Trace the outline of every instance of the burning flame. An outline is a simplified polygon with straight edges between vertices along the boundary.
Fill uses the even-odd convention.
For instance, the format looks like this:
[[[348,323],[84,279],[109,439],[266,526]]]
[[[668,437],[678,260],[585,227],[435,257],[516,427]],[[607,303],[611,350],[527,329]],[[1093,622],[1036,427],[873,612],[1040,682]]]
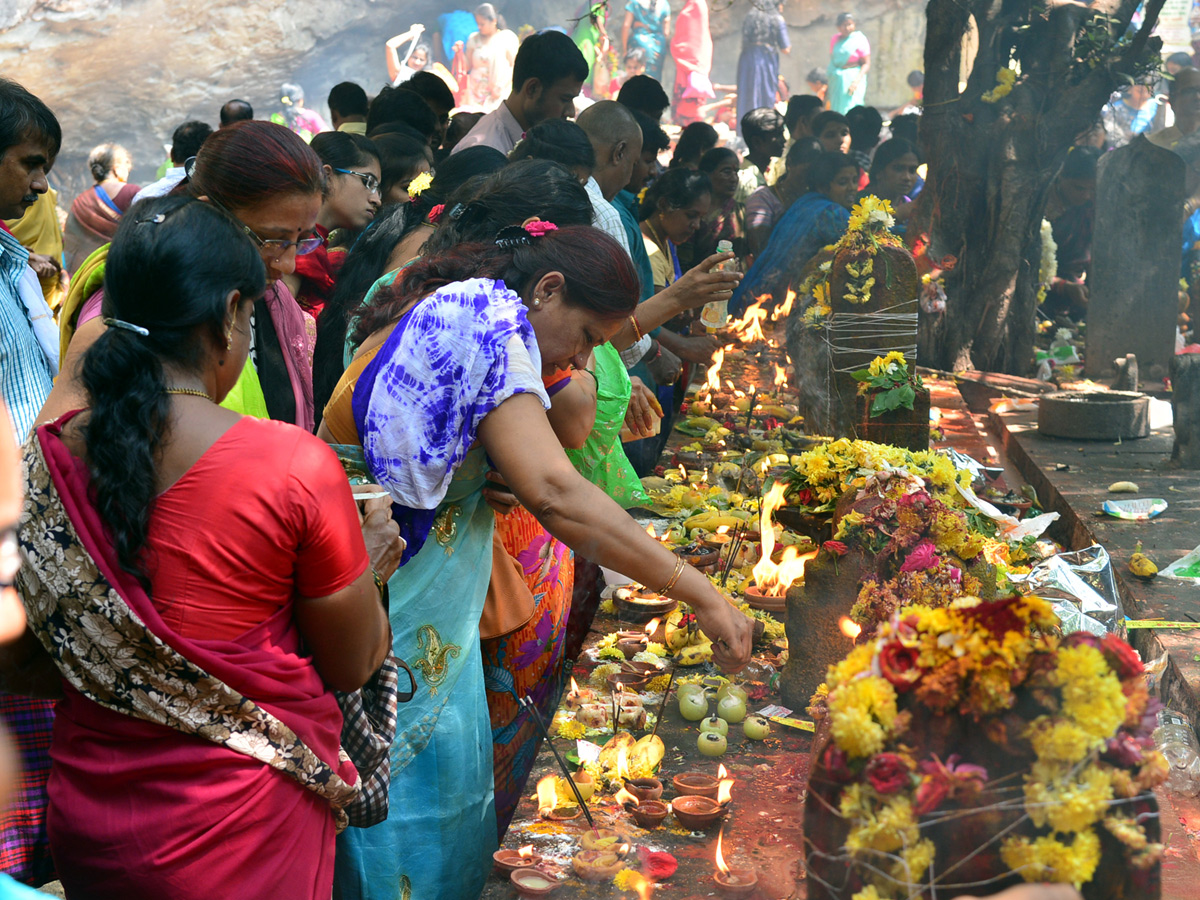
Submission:
[[[729,530],[729,526],[725,525],[722,525],[717,528],[716,533],[722,535],[726,534]]]
[[[518,852],[521,858],[526,859],[530,858],[533,854],[533,845],[527,845],[518,849]]]
[[[734,782],[733,778],[723,778],[719,782],[717,800],[719,804],[723,806],[730,802],[731,798],[731,793]]]
[[[639,799],[625,788],[621,787],[614,796],[614,798],[618,805],[624,808],[631,806],[635,807],[639,805]]]
[[[747,309],[742,319],[732,323],[732,329],[740,338],[744,342],[748,343],[755,340],[767,340],[760,324],[767,318],[768,312],[763,308],[763,303],[771,296],[767,294],[758,298],[756,302]]]
[[[688,478],[687,471],[684,465],[680,463],[679,470],[682,481],[686,484]]]
[[[785,386],[787,382],[787,378],[785,368],[774,362],[773,364],[775,370],[774,381],[774,385],[778,388]]]
[[[628,762],[628,751],[626,746],[621,746],[618,754],[616,772],[618,778],[624,779],[629,777],[630,772]]]
[[[728,771],[724,765],[720,763],[718,770],[718,779],[724,779],[729,777]]]
[[[646,625],[645,632],[648,638],[651,638],[658,629],[661,622],[661,618],[654,618]]]
[[[839,619],[839,627],[843,634],[852,640],[856,640],[862,630],[861,626],[847,617],[844,616]]]
[[[723,833],[723,825],[720,831],[716,848],[715,860],[717,869],[724,875],[728,877],[730,870],[725,862],[722,851]]]
[[[544,812],[556,808],[557,804],[556,776],[548,775],[539,780],[536,790],[539,811]]]
[[[654,887],[653,882],[636,872],[632,872],[630,877],[628,883],[638,894],[639,900],[649,900],[652,895]]]
[[[776,308],[771,316],[771,321],[776,322],[782,319],[786,319],[791,313],[796,297],[796,292],[789,288],[785,297],[785,301]]]
[[[571,676],[570,683],[570,694],[574,695],[578,695],[579,691],[578,685],[575,679]]]
[[[753,568],[753,575],[759,591],[765,596],[779,597],[784,595],[789,587],[797,580],[802,579],[807,561],[817,554],[811,553],[802,556],[795,547],[786,547],[781,562],[777,565],[771,559],[776,543],[772,516],[784,503],[785,485],[776,482],[763,500],[761,514],[761,559]]]
[[[706,385],[710,391],[718,391],[720,388],[719,374],[725,358],[725,349],[722,347],[716,351],[713,358],[713,362],[707,372]],[[711,402],[711,396],[708,401]]]
[[[659,536],[656,533],[652,524],[648,524],[645,529],[648,536],[657,541]]]

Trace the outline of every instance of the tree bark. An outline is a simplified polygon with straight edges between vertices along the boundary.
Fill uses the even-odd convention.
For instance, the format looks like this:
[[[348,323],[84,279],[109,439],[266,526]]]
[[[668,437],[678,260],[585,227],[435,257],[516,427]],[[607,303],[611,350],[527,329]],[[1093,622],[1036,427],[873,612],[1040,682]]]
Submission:
[[[921,124],[921,140],[930,172],[922,196],[923,215],[928,218],[931,260],[957,259],[945,274],[946,312],[936,319],[922,317],[918,357],[924,365],[953,370],[974,368],[1025,375],[1032,362],[1041,245],[1040,232],[1047,194],[1076,136],[1091,126],[1123,72],[1137,71],[1145,55],[1157,50],[1148,37],[1164,0],[1149,2],[1143,26],[1131,41],[1118,43],[1136,7],[1136,0],[1107,0],[1115,23],[1110,26],[1111,44],[1098,50],[1089,42],[1097,10],[1069,0],[1035,11],[1030,0],[977,1],[968,6],[956,0],[930,0],[927,10],[925,106]],[[1014,58],[1023,70],[1012,93],[995,104],[982,98],[996,87],[997,72]],[[979,31],[979,48],[965,88],[960,92],[962,41],[973,18]],[[1104,59],[1088,64],[1098,52]]]

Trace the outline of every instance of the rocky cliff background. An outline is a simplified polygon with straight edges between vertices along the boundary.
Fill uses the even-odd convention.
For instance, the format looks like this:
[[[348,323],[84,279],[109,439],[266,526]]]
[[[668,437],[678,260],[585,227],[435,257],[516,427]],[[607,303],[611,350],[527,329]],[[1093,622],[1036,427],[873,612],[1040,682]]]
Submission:
[[[163,158],[175,126],[193,117],[216,125],[218,109],[227,100],[238,96],[251,102],[260,118],[277,110],[279,84],[288,80],[303,85],[309,105],[326,114],[324,100],[330,87],[342,80],[356,80],[372,94],[387,81],[384,40],[420,21],[432,32],[438,14],[452,7],[449,1],[388,3],[369,0],[143,0],[0,0],[0,72],[21,82],[48,102],[63,123],[64,146],[53,176],[57,186],[69,198],[87,183],[85,160],[91,146],[112,139],[131,149],[136,164],[132,180],[147,184]],[[925,5],[919,0],[863,0],[851,7],[874,48],[868,101],[886,111],[908,97],[905,76],[921,66]],[[805,92],[804,75],[813,67],[825,68],[835,18],[844,7],[814,0],[789,0],[783,8],[794,50],[781,67],[793,93]],[[741,24],[750,0],[710,0],[712,29],[716,45],[713,81],[735,82]],[[521,25],[565,24],[585,8],[580,0],[500,0],[496,4],[514,30]],[[614,0],[609,29],[618,43],[623,2]],[[664,76],[669,92],[674,73],[669,61]],[[677,12],[684,0],[671,0]]]

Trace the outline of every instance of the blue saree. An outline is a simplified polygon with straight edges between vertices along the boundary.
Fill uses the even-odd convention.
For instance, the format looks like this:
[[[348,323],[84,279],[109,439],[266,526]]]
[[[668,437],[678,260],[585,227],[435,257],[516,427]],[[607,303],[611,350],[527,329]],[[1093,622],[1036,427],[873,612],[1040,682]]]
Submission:
[[[773,230],[765,249],[757,258],[730,301],[729,308],[731,316],[739,317],[760,297],[768,295],[781,303],[785,291],[806,265],[822,248],[839,240],[849,224],[849,211],[819,192],[808,192],[789,207]]]

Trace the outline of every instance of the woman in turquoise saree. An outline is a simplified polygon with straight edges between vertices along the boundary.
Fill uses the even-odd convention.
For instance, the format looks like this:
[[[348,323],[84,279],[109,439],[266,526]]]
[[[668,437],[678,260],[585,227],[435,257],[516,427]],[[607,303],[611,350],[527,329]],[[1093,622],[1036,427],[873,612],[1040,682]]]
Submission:
[[[837,31],[831,39],[830,47],[831,59],[827,72],[828,80],[827,102],[830,109],[843,115],[852,108],[864,104],[867,85],[867,76],[870,66],[870,45],[868,39],[857,28],[855,17],[851,13],[843,12],[837,17]]]
[[[751,623],[713,589],[704,576],[681,564],[570,465],[546,418],[542,375],[584,361],[593,348],[616,332],[635,308],[639,293],[631,261],[615,241],[593,228],[537,224],[502,231],[493,244],[466,244],[414,263],[360,320],[361,351],[327,407],[325,425],[341,441],[347,395],[370,474],[393,496],[393,513],[407,542],[405,563],[389,583],[393,644],[418,674],[418,696],[399,710],[396,742],[392,751],[391,813],[387,821],[368,830],[349,829],[339,837],[336,885],[341,898],[477,898],[496,847],[491,740],[478,631],[491,565],[493,508],[522,503],[558,540],[692,604],[715,646],[718,663],[736,671],[750,656]]]

